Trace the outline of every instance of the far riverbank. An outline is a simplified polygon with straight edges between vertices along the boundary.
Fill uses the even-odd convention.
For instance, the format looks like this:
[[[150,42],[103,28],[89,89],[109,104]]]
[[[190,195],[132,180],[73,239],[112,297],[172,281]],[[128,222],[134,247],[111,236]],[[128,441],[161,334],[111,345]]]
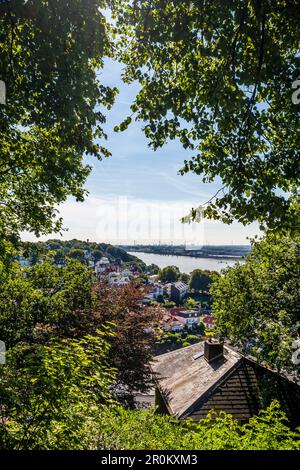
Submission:
[[[233,266],[237,262],[243,263],[244,262],[243,258],[235,258],[221,257],[215,258],[201,257],[197,257],[178,255],[165,255],[150,253],[146,253],[139,251],[129,251],[127,252],[137,257],[143,261],[148,265],[152,264],[156,264],[161,269],[167,266],[174,265],[178,267],[180,271],[185,273],[189,273],[195,269],[205,269],[219,272],[224,268]]]

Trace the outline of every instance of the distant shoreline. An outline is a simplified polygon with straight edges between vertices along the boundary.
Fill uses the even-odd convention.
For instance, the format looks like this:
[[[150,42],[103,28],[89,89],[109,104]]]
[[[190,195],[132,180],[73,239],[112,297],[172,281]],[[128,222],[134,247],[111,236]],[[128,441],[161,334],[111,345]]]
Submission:
[[[215,259],[218,260],[224,259],[231,260],[239,260],[244,258],[246,254],[244,255],[228,255],[224,254],[216,255],[208,253],[186,253],[182,252],[178,253],[175,252],[170,250],[170,251],[166,250],[162,252],[158,252],[154,250],[138,250],[134,249],[136,250],[126,250],[129,254],[134,252],[136,257],[138,252],[139,253],[152,254],[158,255],[165,256],[176,256],[180,257],[181,256],[193,258]]]

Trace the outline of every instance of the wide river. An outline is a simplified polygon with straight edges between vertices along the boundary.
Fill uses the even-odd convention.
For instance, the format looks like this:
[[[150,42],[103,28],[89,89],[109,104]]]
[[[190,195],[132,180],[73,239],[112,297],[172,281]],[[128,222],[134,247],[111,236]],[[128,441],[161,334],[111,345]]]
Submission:
[[[183,256],[165,255],[156,254],[139,252],[130,252],[130,254],[134,255],[143,261],[148,265],[152,264],[156,264],[159,268],[163,268],[167,266],[174,265],[178,267],[180,271],[185,273],[189,273],[195,269],[205,269],[219,272],[226,267],[234,265],[237,261],[232,259],[221,258],[217,259],[211,258],[200,258]],[[239,262],[243,263],[243,260],[239,260]]]

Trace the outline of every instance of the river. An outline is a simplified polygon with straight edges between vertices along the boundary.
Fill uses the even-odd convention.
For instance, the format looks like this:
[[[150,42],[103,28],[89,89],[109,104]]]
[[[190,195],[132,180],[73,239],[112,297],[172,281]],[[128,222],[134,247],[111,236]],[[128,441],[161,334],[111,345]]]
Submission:
[[[189,273],[195,269],[205,269],[219,272],[226,267],[234,265],[237,261],[232,259],[221,258],[217,259],[211,258],[200,258],[183,256],[165,255],[155,254],[151,253],[135,252],[130,252],[130,254],[134,255],[143,261],[148,265],[152,264],[156,264],[159,268],[163,268],[167,266],[174,265],[179,268],[180,272]],[[242,258],[239,262],[243,263]]]

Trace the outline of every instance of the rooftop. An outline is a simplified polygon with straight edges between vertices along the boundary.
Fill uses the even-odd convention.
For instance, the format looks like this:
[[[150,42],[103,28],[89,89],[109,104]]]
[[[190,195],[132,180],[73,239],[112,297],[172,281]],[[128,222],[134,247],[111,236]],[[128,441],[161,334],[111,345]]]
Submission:
[[[212,325],[213,324],[216,322],[216,318],[212,316],[205,316],[202,321],[203,321],[204,324]]]
[[[176,282],[172,285],[179,290],[184,290],[189,288],[189,286],[183,282],[180,281]]]
[[[213,361],[213,363],[208,363],[203,356],[204,350],[204,341],[190,346],[155,357],[151,364],[151,368],[162,395],[167,398],[167,405],[171,414],[179,418],[202,396],[213,389],[239,362],[243,357],[231,348],[224,346],[224,356]]]

